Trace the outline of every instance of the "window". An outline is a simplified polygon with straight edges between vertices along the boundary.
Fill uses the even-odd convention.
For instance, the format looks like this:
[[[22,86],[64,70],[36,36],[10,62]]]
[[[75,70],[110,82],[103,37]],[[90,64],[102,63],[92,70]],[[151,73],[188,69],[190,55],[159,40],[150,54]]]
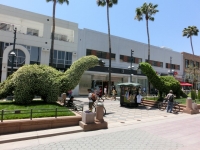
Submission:
[[[199,68],[199,62],[196,62],[196,67]]]
[[[152,65],[155,66],[157,66],[157,61],[152,61]]]
[[[185,59],[185,68],[188,68],[189,64],[189,60]]]
[[[123,62],[124,56],[122,55],[120,55],[120,61]]]
[[[111,53],[111,60],[115,60],[115,54]]]
[[[190,66],[192,66],[193,68],[194,64],[194,61],[191,60],[190,62]]]
[[[177,65],[177,70],[180,70],[180,65]]]
[[[160,67],[163,67],[163,62],[160,62]]]
[[[32,28],[27,28],[27,35],[38,36],[39,34],[39,30],[31,29]]]
[[[140,57],[138,60],[138,63],[141,63],[142,61],[142,59]]]
[[[92,50],[87,49],[86,52],[86,56],[91,55],[92,55]]]
[[[67,37],[66,35],[56,34],[55,32],[54,37],[55,40],[64,41],[68,42]]]
[[[54,50],[53,62],[55,66],[56,67],[60,68],[59,67],[63,68],[65,65],[65,68],[69,68],[66,66],[68,66],[72,64],[72,52],[68,52],[62,51]]]
[[[13,25],[8,24],[4,23],[0,23],[0,30],[8,31],[12,31],[13,27]]]

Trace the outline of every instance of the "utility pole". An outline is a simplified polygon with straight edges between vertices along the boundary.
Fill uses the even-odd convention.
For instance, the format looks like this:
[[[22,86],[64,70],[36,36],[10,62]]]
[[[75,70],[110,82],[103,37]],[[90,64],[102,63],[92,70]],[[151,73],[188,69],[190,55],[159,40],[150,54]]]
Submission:
[[[11,70],[11,74],[13,74],[13,70],[14,60],[15,52],[14,54],[16,40],[16,34],[17,28],[15,28],[14,31],[14,39],[13,48],[13,52],[11,52],[12,58]]]
[[[132,82],[132,70],[133,58],[133,54],[134,52],[131,48],[131,63],[130,70],[131,68],[130,78],[130,82]]]

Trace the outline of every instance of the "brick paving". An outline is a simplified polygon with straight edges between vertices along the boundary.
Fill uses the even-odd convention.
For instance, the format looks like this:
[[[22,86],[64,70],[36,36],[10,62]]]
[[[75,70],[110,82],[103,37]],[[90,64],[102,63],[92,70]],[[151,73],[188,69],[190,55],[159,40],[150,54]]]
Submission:
[[[108,123],[109,129],[105,130],[92,131],[88,132],[84,132],[45,138],[40,138],[33,140],[22,141],[10,143],[1,144],[0,146],[5,150],[9,149],[22,150],[43,150],[47,149],[58,150],[72,150],[74,149],[81,150],[88,149],[86,150],[95,149],[108,150],[112,149],[127,150],[170,150],[199,150],[200,140],[200,127],[199,129],[200,121],[200,114],[192,115],[181,113],[176,115],[170,113],[166,113],[166,111],[161,111],[152,108],[148,111],[145,107],[141,107],[136,109],[131,109],[119,106],[119,101],[105,101],[104,105],[106,109],[108,114],[104,118]],[[85,110],[88,108],[87,103],[87,99],[83,99]],[[118,124],[121,124],[121,126],[114,126]]]

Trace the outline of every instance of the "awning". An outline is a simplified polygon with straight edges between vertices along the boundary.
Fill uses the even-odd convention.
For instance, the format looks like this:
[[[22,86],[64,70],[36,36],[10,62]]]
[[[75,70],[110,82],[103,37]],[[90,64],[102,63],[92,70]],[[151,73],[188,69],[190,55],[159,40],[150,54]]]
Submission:
[[[180,82],[180,85],[183,86],[194,86],[192,84],[184,82]]]

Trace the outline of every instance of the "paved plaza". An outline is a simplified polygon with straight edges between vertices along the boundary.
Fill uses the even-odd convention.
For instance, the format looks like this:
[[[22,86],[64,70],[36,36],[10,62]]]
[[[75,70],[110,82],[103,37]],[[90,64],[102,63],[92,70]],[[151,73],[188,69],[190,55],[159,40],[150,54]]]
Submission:
[[[40,138],[15,142],[0,144],[1,150],[8,150],[12,149],[17,150],[33,150],[31,149],[40,150],[51,150],[60,150],[64,149],[69,150],[86,150],[94,150],[99,149],[104,150],[115,149],[124,150],[122,149],[141,150],[199,150],[200,140],[200,127],[199,129],[200,121],[200,114],[192,115],[182,113],[176,114],[166,113],[166,111],[161,111],[152,108],[148,110],[142,107],[135,109],[131,109],[119,106],[119,101],[113,101],[107,100],[104,104],[108,113],[105,118],[106,121],[108,121],[108,129],[93,131],[83,132],[53,136],[52,137]],[[83,97],[82,101],[87,105],[87,99]]]

